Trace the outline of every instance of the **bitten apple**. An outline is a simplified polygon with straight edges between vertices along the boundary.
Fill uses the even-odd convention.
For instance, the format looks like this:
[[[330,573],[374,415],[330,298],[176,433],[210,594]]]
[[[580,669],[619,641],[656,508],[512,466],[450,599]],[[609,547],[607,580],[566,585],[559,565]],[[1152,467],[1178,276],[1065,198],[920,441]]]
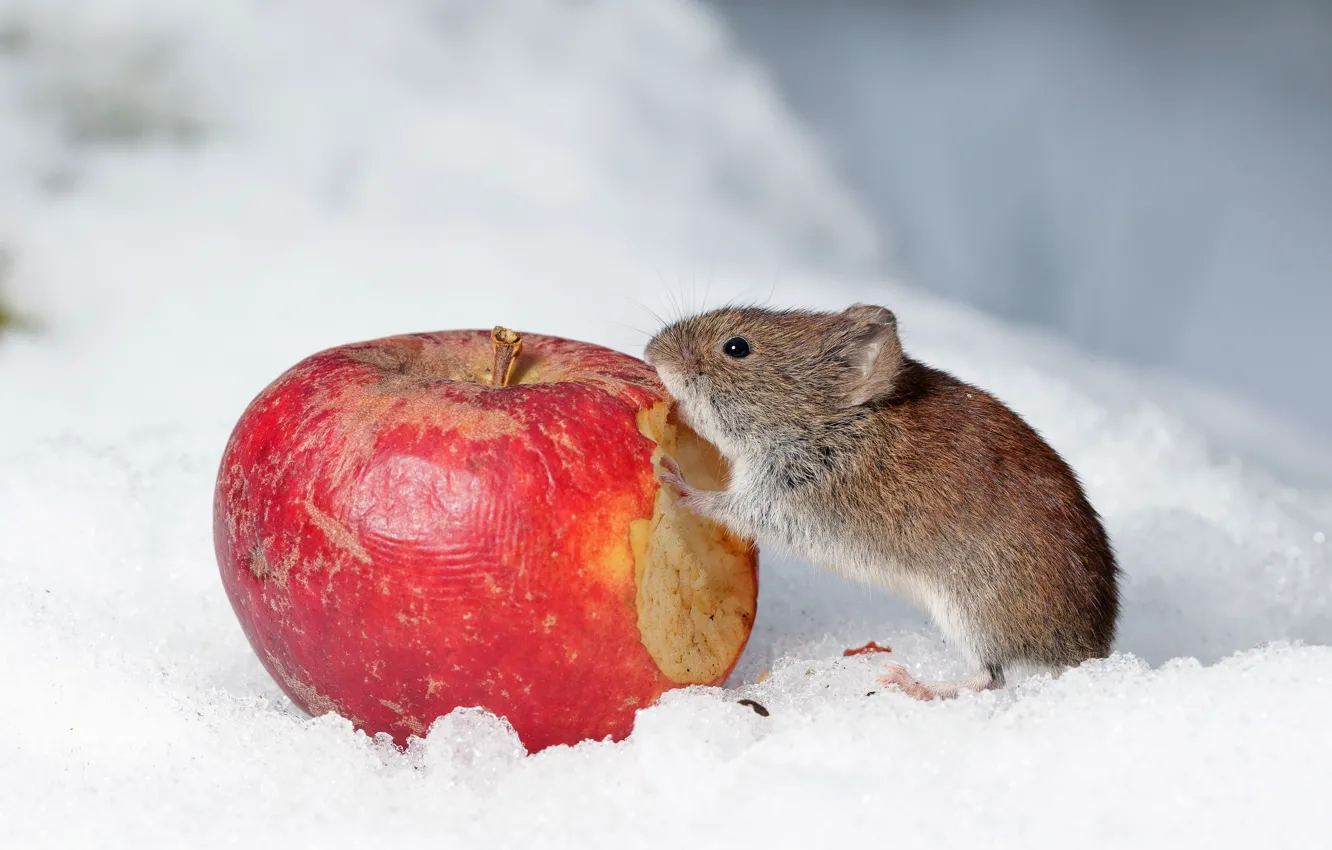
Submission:
[[[635,713],[675,686],[722,683],[742,652],[754,620],[757,591],[757,554],[750,542],[673,505],[677,496],[654,477],[663,452],[675,460],[694,484],[723,487],[727,469],[716,451],[676,418],[653,370],[635,358],[596,345],[499,329],[406,335],[338,347],[305,359],[266,388],[244,412],[224,452],[215,493],[214,534],[223,584],[252,647],[288,696],[312,714],[336,711],[370,733],[387,732],[400,742],[458,706],[481,706],[507,718],[529,749],[629,733]]]

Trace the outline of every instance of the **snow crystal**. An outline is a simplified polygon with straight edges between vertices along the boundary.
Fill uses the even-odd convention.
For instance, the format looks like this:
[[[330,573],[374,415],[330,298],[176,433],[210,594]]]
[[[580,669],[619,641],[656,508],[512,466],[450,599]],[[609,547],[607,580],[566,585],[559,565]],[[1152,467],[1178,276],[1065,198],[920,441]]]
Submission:
[[[0,0],[0,241],[17,261],[5,294],[45,329],[0,337],[0,714],[9,733],[0,748],[0,847],[89,846],[552,847],[635,846],[1267,846],[1311,843],[1324,832],[1317,808],[1332,790],[1332,742],[1323,708],[1332,694],[1332,498],[1281,483],[1280,466],[1224,440],[1200,408],[1163,386],[854,271],[876,256],[869,229],[764,80],[698,6],[670,0],[634,4],[514,2],[186,4],[165,0]],[[1031,420],[1077,468],[1106,520],[1126,570],[1123,626],[1115,657],[942,704],[920,704],[876,686],[882,656],[841,657],[841,649],[876,640],[923,677],[968,672],[922,614],[894,598],[780,557],[765,558],[759,617],[750,646],[726,689],[681,689],[641,713],[629,740],[558,747],[528,757],[505,721],[474,709],[454,711],[403,751],[332,716],[309,719],[284,698],[250,651],[218,582],[211,541],[211,484],[227,433],[248,400],[285,367],[319,347],[393,332],[505,324],[640,350],[657,312],[705,306],[734,298],[837,308],[859,299],[893,305],[910,351],[993,390]],[[1254,413],[1250,433],[1281,433]]]

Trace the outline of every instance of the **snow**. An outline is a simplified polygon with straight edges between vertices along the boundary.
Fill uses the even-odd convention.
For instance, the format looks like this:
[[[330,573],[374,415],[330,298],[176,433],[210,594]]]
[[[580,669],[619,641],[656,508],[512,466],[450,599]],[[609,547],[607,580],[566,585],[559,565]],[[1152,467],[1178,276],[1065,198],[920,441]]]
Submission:
[[[1332,499],[1320,472],[1288,485],[1301,452],[1262,444],[1284,426],[1244,411],[1242,446],[1208,418],[1244,407],[1211,403],[874,277],[871,264],[884,249],[766,81],[700,7],[677,0],[634,3],[267,2],[0,0],[0,240],[17,260],[2,294],[43,329],[0,336],[0,719],[0,847],[92,846],[481,847],[763,846],[1275,846],[1311,843],[1325,832],[1319,808],[1332,790],[1332,733],[1323,709],[1332,693]],[[876,657],[841,658],[840,649],[876,639],[923,677],[967,672],[921,614],[895,599],[778,557],[765,559],[758,626],[729,688],[680,690],[641,714],[631,739],[525,754],[501,721],[477,711],[457,711],[403,753],[333,717],[307,718],[283,697],[251,653],[220,588],[211,546],[210,490],[225,437],[247,400],[290,363],[323,346],[407,330],[506,325],[588,339],[636,353],[661,314],[732,298],[837,308],[862,299],[896,308],[909,351],[993,390],[1031,420],[1078,469],[1105,518],[1127,573],[1119,653],[1061,676],[1018,679],[1005,690],[929,705],[875,690]],[[766,719],[736,701],[744,697],[768,707]]]

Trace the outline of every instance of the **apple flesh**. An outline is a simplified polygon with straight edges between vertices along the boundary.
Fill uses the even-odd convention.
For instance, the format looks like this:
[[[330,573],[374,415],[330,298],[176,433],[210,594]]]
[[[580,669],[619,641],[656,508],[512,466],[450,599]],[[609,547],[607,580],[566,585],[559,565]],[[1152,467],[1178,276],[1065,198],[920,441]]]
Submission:
[[[652,369],[635,358],[596,345],[527,334],[506,386],[492,386],[495,344],[489,331],[455,331],[401,336],[333,348],[305,359],[264,390],[244,412],[225,450],[215,492],[214,537],[223,584],[253,649],[288,696],[312,715],[335,711],[370,733],[387,732],[399,743],[458,706],[481,706],[508,719],[528,749],[629,734],[635,713],[672,687],[722,684],[746,645],[757,606],[757,552],[750,542],[680,508],[653,472],[666,452],[699,487],[724,487],[726,466],[716,451],[678,419]]]

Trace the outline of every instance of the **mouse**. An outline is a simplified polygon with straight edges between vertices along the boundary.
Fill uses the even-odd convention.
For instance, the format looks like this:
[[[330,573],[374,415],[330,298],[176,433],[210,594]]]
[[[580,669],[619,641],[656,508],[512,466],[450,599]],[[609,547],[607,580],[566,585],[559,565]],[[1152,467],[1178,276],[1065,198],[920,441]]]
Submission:
[[[974,665],[975,674],[958,682],[917,681],[902,664],[892,664],[879,681],[924,701],[1002,687],[1012,667],[1058,672],[1109,653],[1119,613],[1119,569],[1105,528],[1072,468],[1027,422],[993,395],[905,354],[892,309],[859,303],[839,313],[732,306],[672,321],[651,338],[644,352],[686,423],[716,447],[731,467],[724,490],[693,488],[670,457],[663,458],[656,475],[677,494],[678,505],[757,541],[761,548],[779,548],[851,580],[887,588],[927,611],[950,644],[958,646]]]

